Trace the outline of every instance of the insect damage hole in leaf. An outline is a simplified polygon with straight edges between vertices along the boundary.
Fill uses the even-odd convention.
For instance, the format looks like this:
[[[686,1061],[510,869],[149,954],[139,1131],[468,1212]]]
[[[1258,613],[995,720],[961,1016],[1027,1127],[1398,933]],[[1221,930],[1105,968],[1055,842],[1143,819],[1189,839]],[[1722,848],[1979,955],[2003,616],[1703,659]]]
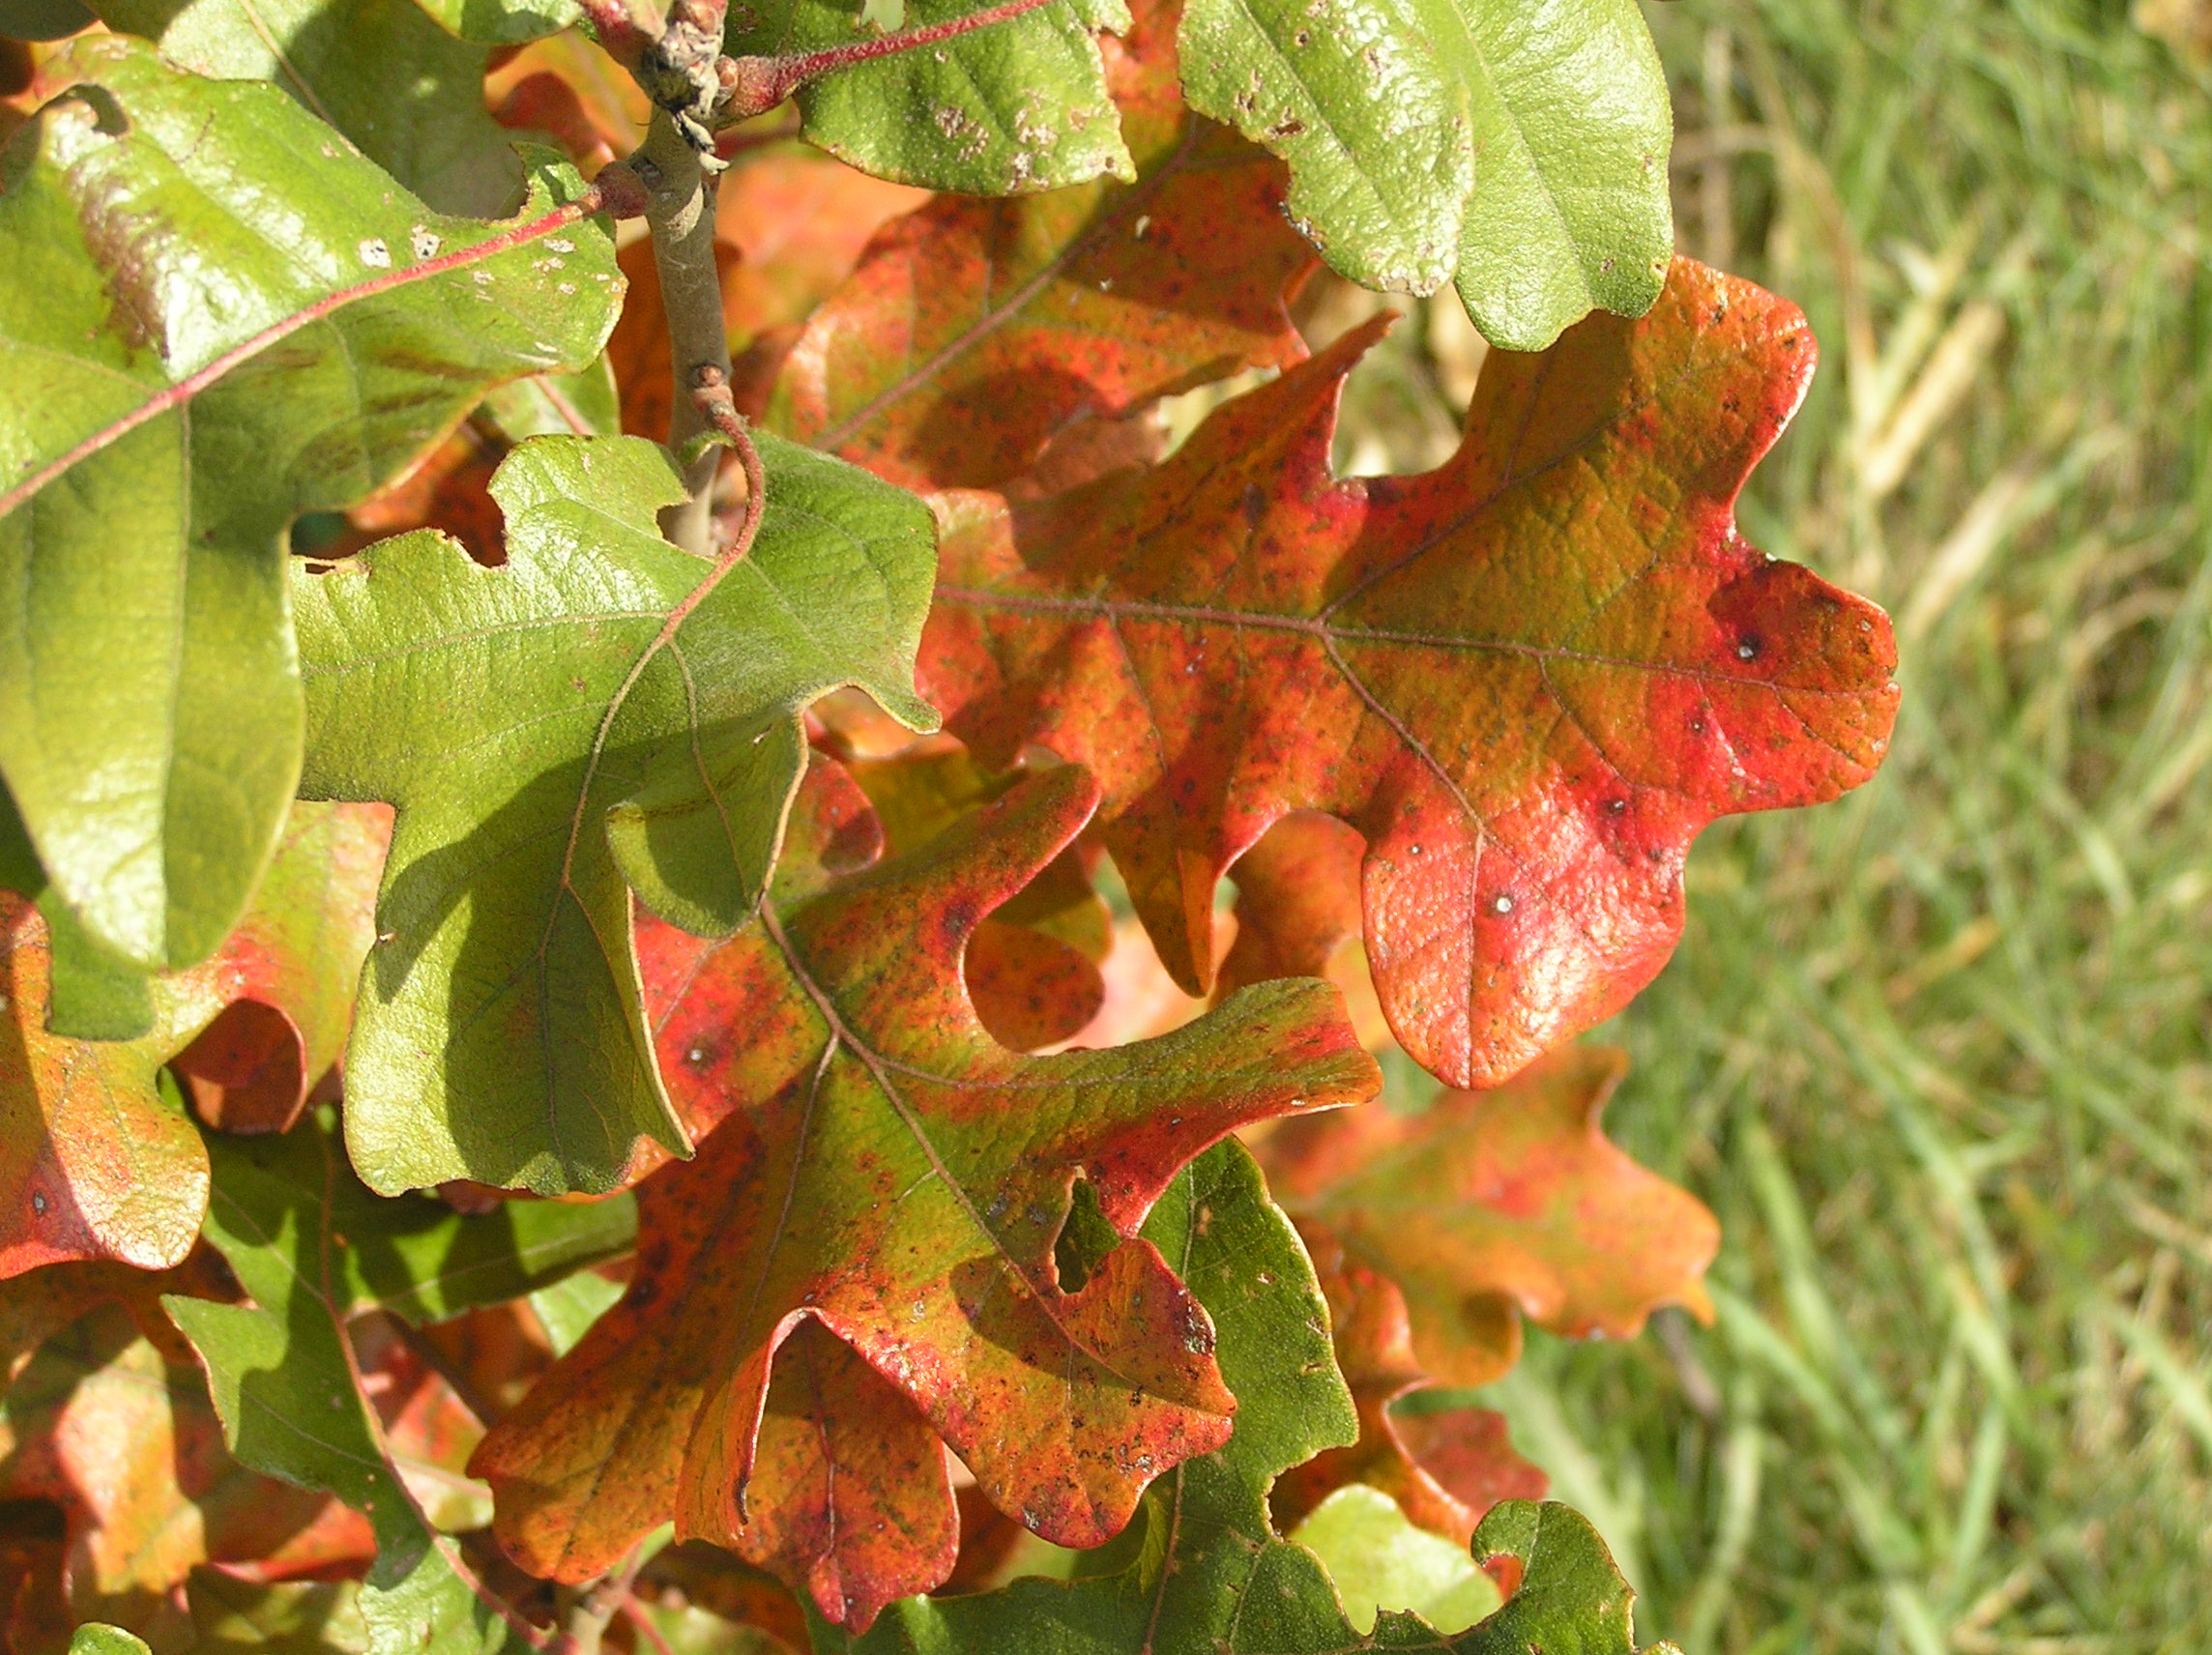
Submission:
[[[663,928],[640,941],[664,1064],[701,1137],[698,1159],[661,1171],[641,1189],[640,1261],[627,1296],[486,1440],[475,1466],[496,1489],[502,1543],[537,1572],[586,1579],[666,1518],[785,1575],[833,1619],[863,1626],[888,1598],[935,1584],[951,1563],[924,1521],[889,1576],[859,1582],[839,1558],[838,1593],[786,1543],[808,1495],[780,1477],[763,1421],[783,1350],[809,1320],[859,1353],[967,1464],[991,1502],[1058,1545],[1092,1546],[1118,1531],[1152,1476],[1223,1439],[1235,1406],[1214,1366],[1212,1329],[1152,1243],[1121,1238],[1073,1290],[1053,1266],[1081,1167],[1097,1214],[1082,1238],[1130,1237],[1177,1167],[1240,1122],[1371,1096],[1378,1079],[1326,984],[1264,984],[1173,1035],[1105,1051],[1021,1058],[988,1038],[965,995],[959,960],[979,916],[1053,859],[1091,816],[1097,791],[1085,770],[1063,766],[1038,774],[917,850],[769,906],[730,943],[708,944]],[[950,1497],[923,1458],[894,1498],[908,1512],[944,1511]],[[836,766],[817,760],[810,792],[851,789]]]

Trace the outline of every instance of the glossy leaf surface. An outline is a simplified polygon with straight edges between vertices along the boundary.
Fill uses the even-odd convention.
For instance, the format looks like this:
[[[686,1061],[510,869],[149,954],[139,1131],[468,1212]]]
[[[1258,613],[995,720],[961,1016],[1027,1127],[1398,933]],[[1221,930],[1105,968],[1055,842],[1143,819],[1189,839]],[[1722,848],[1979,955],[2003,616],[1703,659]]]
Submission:
[[[1337,271],[1368,287],[1420,294],[1453,281],[1475,324],[1494,344],[1520,351],[1541,350],[1592,307],[1638,316],[1658,297],[1673,247],[1667,166],[1673,125],[1663,70],[1635,0],[1399,0],[1382,6],[1345,0],[1191,0],[1181,29],[1184,81],[1192,105],[1285,157],[1294,172],[1289,212]]]
[[[214,79],[269,81],[344,136],[360,152],[436,212],[489,218],[503,216],[519,204],[524,175],[507,136],[484,110],[480,89],[487,52],[448,33],[414,0],[100,0],[97,10],[107,27],[154,42],[169,64]]]
[[[1053,0],[1025,14],[916,49],[830,73],[799,91],[803,136],[855,166],[887,180],[982,196],[1047,190],[1107,174],[1127,177],[1131,166],[1106,88],[1095,32],[1127,28],[1124,0]],[[861,0],[767,0],[731,11],[724,47],[739,56],[824,51],[867,39]],[[906,27],[939,25],[985,9],[972,0],[909,0],[903,8]]]
[[[814,313],[793,350],[771,413],[780,429],[911,486],[994,485],[1028,469],[1054,438],[1079,418],[1114,419],[1156,397],[1254,366],[1285,366],[1306,354],[1285,306],[1311,267],[1311,252],[1281,219],[1282,169],[1262,153],[1188,116],[1174,89],[1173,6],[1140,5],[1127,42],[1111,48],[1114,89],[1140,169],[1140,181],[1004,202],[944,197],[885,227],[850,279]]]
[[[0,769],[53,886],[97,940],[142,971],[189,966],[209,955],[236,921],[276,841],[300,769],[302,699],[284,572],[284,530],[297,511],[343,508],[408,467],[495,382],[590,362],[613,320],[617,297],[609,236],[593,222],[570,223],[542,247],[512,244],[511,228],[435,216],[272,86],[210,81],[164,67],[145,44],[101,36],[69,48],[75,86],[14,137],[0,237],[15,252],[0,270],[0,364],[11,388],[0,429]],[[525,215],[541,216],[578,187],[572,172],[538,164]]]
[[[1277,1537],[1267,1519],[1266,1489],[1280,1472],[1353,1436],[1350,1401],[1328,1356],[1326,1319],[1310,1263],[1240,1147],[1222,1145],[1183,1172],[1156,1205],[1143,1233],[1178,1268],[1215,1320],[1223,1372],[1239,1398],[1236,1432],[1224,1448],[1167,1472],[1149,1493],[1127,1538],[1076,1582],[1020,1579],[996,1591],[963,1598],[909,1599],[893,1606],[865,1639],[817,1626],[817,1648],[878,1655],[943,1655],[986,1650],[1052,1651],[1052,1655],[1348,1655],[1383,1648],[1443,1650],[1455,1655],[1526,1655],[1530,1648],[1588,1655],[1632,1655],[1628,1591],[1589,1525],[1563,1506],[1509,1503],[1495,1511],[1473,1540],[1476,1560],[1507,1555],[1523,1566],[1520,1587],[1495,1616],[1445,1640],[1412,1615],[1383,1613],[1369,1637],[1354,1632],[1326,1575],[1313,1554]]]
[[[1264,984],[1173,1036],[1102,1052],[1019,1058],[986,1036],[961,986],[960,959],[979,917],[1051,862],[1090,817],[1097,790],[1079,768],[1039,774],[914,852],[770,910],[727,944],[668,935],[646,968],[670,1085],[724,1114],[691,1163],[665,1169],[641,1190],[640,1260],[628,1294],[487,1439],[473,1469],[494,1484],[502,1543],[533,1572],[571,1581],[597,1573],[662,1520],[774,1566],[846,1625],[865,1625],[885,1600],[936,1582],[952,1558],[935,1539],[951,1500],[940,1451],[902,1453],[899,1485],[859,1491],[902,1512],[914,1541],[888,1575],[862,1573],[848,1554],[801,1572],[779,1538],[818,1480],[779,1474],[771,1379],[800,1324],[810,1320],[850,1347],[962,1457],[992,1502],[1057,1544],[1093,1545],[1118,1531],[1153,1475],[1223,1441],[1234,1403],[1213,1361],[1213,1328],[1150,1240],[1124,1240],[1071,1284],[1055,1257],[1080,1171],[1113,1237],[1131,1236],[1178,1168],[1237,1123],[1370,1096],[1379,1079],[1325,984]]]
[[[580,14],[573,0],[415,0],[418,5],[449,32],[464,40],[495,45],[507,45],[537,40],[574,25]]]
[[[1033,743],[1097,769],[1105,794],[1099,828],[1164,962],[1189,992],[1210,979],[1215,882],[1283,814],[1322,809],[1360,831],[1365,947],[1389,1026],[1413,1057],[1451,1085],[1492,1084],[1620,1005],[1662,966],[1681,930],[1681,870],[1692,836],[1718,814],[1821,801],[1864,780],[1879,762],[1897,704],[1890,628],[1881,611],[1744,543],[1732,523],[1734,495],[1797,404],[1812,366],[1813,340],[1796,309],[1747,284],[1680,260],[1666,298],[1641,322],[1592,317],[1541,356],[1491,354],[1458,455],[1418,478],[1335,480],[1326,468],[1338,387],[1382,322],[1217,411],[1170,460],[1033,505],[974,492],[940,499],[945,542],[922,686],[983,761],[1002,765]]]
[[[46,927],[31,904],[0,890],[0,966],[7,1003],[0,1020],[0,1277],[59,1261],[111,1259],[151,1270],[181,1262],[198,1232],[207,1198],[207,1165],[194,1127],[157,1090],[157,1070],[176,1059],[201,1110],[269,1129],[294,1117],[344,1038],[359,963],[370,944],[371,906],[387,828],[377,807],[296,804],[254,906],[213,959],[188,972],[151,980],[149,1032],[126,1042],[78,1041],[44,1030],[49,959]]]
[[[1328,1122],[1288,1123],[1263,1147],[1272,1185],[1320,1254],[1340,1243],[1344,1265],[1385,1274],[1403,1291],[1412,1318],[1412,1347],[1420,1370],[1454,1385],[1485,1384],[1510,1367],[1520,1351],[1519,1315],[1568,1337],[1628,1337],[1662,1304],[1708,1312],[1702,1275],[1718,1248],[1718,1223],[1696,1198],[1639,1166],[1603,1137],[1598,1118],[1627,1067],[1623,1053],[1580,1046],[1554,1054],[1506,1086],[1483,1092],[1444,1092],[1417,1118],[1366,1109]]]
[[[353,1162],[372,1187],[389,1192],[462,1177],[550,1192],[614,1188],[641,1138],[679,1151],[685,1145],[654,1064],[630,941],[630,885],[662,916],[702,931],[731,931],[758,900],[803,762],[800,711],[825,690],[855,682],[917,728],[935,718],[911,693],[913,654],[932,568],[930,522],[917,502],[855,469],[764,436],[769,500],[757,541],[740,563],[713,566],[661,540],[655,512],[684,496],[665,450],[636,439],[538,438],[510,453],[491,484],[506,516],[507,565],[487,570],[434,533],[387,541],[329,575],[294,577],[308,698],[309,796],[391,799],[399,813],[347,1066],[346,1130]]]

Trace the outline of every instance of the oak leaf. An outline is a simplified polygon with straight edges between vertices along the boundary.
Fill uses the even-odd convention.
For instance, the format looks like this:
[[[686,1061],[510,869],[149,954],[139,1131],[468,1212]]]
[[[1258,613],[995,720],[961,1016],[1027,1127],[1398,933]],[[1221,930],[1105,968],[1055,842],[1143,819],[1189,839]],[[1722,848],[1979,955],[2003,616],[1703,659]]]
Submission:
[[[735,940],[715,944],[657,932],[672,948],[645,961],[664,1070],[695,1120],[721,1115],[693,1162],[665,1168],[640,1189],[640,1256],[628,1294],[487,1438],[472,1468],[494,1485],[501,1542],[531,1572],[571,1582],[597,1573],[663,1520],[778,1570],[837,1622],[862,1627],[888,1600],[936,1583],[952,1565],[951,1495],[939,1437],[960,1454],[992,1502],[1057,1544],[1091,1546],[1120,1530],[1148,1481],[1224,1439],[1234,1403],[1214,1364],[1212,1327],[1150,1240],[1121,1240],[1071,1284],[1055,1254],[1080,1175],[1113,1238],[1131,1236],[1177,1168],[1238,1123],[1371,1096],[1379,1078],[1325,984],[1262,984],[1174,1036],[1107,1051],[1021,1058],[988,1038],[962,986],[961,959],[979,921],[1053,861],[1085,825],[1098,795],[1087,772],[1067,766],[1039,773],[912,852],[794,898],[779,893]],[[819,1502],[834,1466],[863,1467],[858,1486],[833,1485],[842,1519],[832,1525]],[[808,1405],[792,1375],[801,1361],[840,1402]],[[849,786],[821,759],[814,791]]]
[[[963,977],[979,1019],[990,1035],[1014,1051],[1032,1050],[1074,1037],[1099,1012],[1106,991],[1098,967],[1114,944],[1111,911],[1091,885],[1080,847],[1069,847],[1045,867],[1022,891],[977,924],[963,961]],[[893,757],[847,759],[845,765],[882,823],[888,847],[894,855],[920,847],[978,805],[1003,795],[1018,777],[991,775],[956,741],[941,735],[922,739]]]
[[[58,1583],[76,1619],[102,1617],[147,1631],[162,1623],[169,1592],[200,1562],[213,1558],[270,1579],[365,1562],[375,1550],[365,1523],[321,1495],[258,1476],[228,1455],[197,1367],[182,1347],[169,1356],[142,1331],[129,1305],[112,1295],[48,1338],[15,1374],[0,1410],[0,1499],[51,1501],[60,1511],[63,1532]],[[0,1287],[11,1297],[34,1275]]]
[[[409,1418],[406,1395],[392,1396],[394,1431],[425,1455],[409,1478],[394,1465],[384,1422],[364,1392],[351,1320],[372,1309],[410,1322],[441,1320],[468,1307],[508,1299],[628,1244],[627,1204],[504,1203],[493,1212],[468,1216],[430,1197],[377,1198],[347,1168],[330,1110],[323,1108],[284,1135],[209,1138],[215,1183],[205,1232],[249,1297],[242,1304],[169,1295],[161,1303],[199,1354],[228,1450],[243,1465],[297,1487],[334,1495],[366,1518],[375,1534],[374,1557],[356,1600],[375,1655],[485,1655],[537,1640],[509,1608],[484,1591],[455,1547],[427,1522],[409,1483],[439,1484],[435,1431],[453,1427],[451,1408],[439,1407],[429,1421]]]
[[[641,1139],[681,1153],[685,1142],[654,1063],[630,941],[631,887],[663,918],[725,935],[742,921],[766,883],[803,763],[800,710],[830,687],[857,682],[917,729],[935,717],[907,688],[932,566],[931,524],[920,504],[859,470],[762,434],[768,491],[758,535],[742,559],[709,563],[663,540],[655,514],[684,492],[667,452],[636,438],[535,438],[509,454],[490,485],[506,515],[507,564],[487,570],[434,533],[388,540],[327,574],[294,573],[310,740],[303,793],[396,803],[394,838],[347,1062],[345,1131],[355,1168],[385,1194],[462,1177],[553,1193],[615,1188]]]
[[[1098,828],[1165,963],[1193,994],[1210,982],[1215,882],[1286,813],[1326,810],[1361,832],[1365,947],[1390,1029],[1414,1059],[1451,1085],[1491,1085],[1620,1005],[1658,972],[1681,931],[1681,869],[1693,835],[1719,814],[1822,801],[1864,780],[1880,761],[1897,704],[1890,627],[1880,610],[1743,542],[1732,520],[1733,498],[1799,402],[1815,351],[1801,314],[1761,289],[1680,260],[1659,304],[1640,322],[1591,317],[1540,356],[1489,356],[1459,453],[1421,477],[1335,479],[1327,467],[1339,385],[1388,320],[1354,331],[1321,356],[1219,409],[1171,459],[1031,505],[977,491],[941,496],[941,578],[923,653],[923,689],[983,762],[1003,766],[1034,744],[1095,769],[1105,794]]]
[[[1286,1122],[1260,1147],[1271,1185],[1318,1255],[1340,1259],[1337,1268],[1374,1271],[1394,1281],[1412,1314],[1412,1349],[1417,1369],[1454,1385],[1487,1384],[1518,1359],[1523,1315],[1566,1337],[1627,1337],[1640,1330],[1650,1311],[1668,1303],[1709,1315],[1702,1277],[1718,1247],[1718,1223],[1696,1198],[1638,1165],[1602,1135],[1599,1115],[1626,1070],[1625,1054],[1609,1048],[1578,1047],[1550,1055],[1508,1085],[1483,1092],[1444,1091],[1418,1117],[1371,1108],[1325,1120]]]
[[[1134,185],[1097,185],[1002,201],[943,196],[883,229],[850,279],[815,311],[793,350],[769,416],[778,428],[910,486],[995,485],[1023,472],[1075,421],[1120,417],[1160,396],[1257,366],[1285,366],[1306,354],[1285,306],[1313,267],[1311,251],[1279,216],[1285,181],[1279,162],[1185,111],[1175,90],[1175,4],[1140,5],[1125,41],[1108,44],[1112,84],[1140,173]]]
[[[184,973],[151,979],[152,1030],[137,1040],[75,1041],[44,1030],[49,960],[46,924],[30,902],[0,889],[0,1277],[63,1261],[110,1259],[150,1270],[180,1263],[198,1233],[209,1185],[199,1134],[157,1089],[157,1071],[171,1060],[203,1118],[270,1130],[290,1121],[339,1052],[349,1025],[356,977],[373,936],[373,899],[391,819],[380,806],[296,803],[251,909],[212,959]]]
[[[994,1591],[960,1597],[910,1598],[892,1606],[865,1637],[818,1625],[816,1649],[857,1655],[933,1655],[945,1651],[1063,1651],[1083,1655],[1353,1655],[1385,1649],[1437,1651],[1439,1655],[1526,1655],[1532,1649],[1593,1655],[1633,1655],[1629,1590],[1589,1524],[1564,1506],[1509,1501],[1495,1508],[1476,1532],[1470,1551],[1508,1593],[1503,1608],[1476,1625],[1446,1638],[1412,1613],[1384,1611],[1368,1635],[1354,1631],[1328,1575],[1313,1553],[1280,1538],[1267,1518],[1267,1488],[1284,1470],[1353,1437],[1353,1404],[1330,1359],[1327,1317],[1310,1262],[1239,1145],[1218,1145],[1174,1178],[1142,1232],[1176,1266],[1216,1321],[1222,1372],[1239,1399],[1235,1433],[1222,1448],[1171,1469],[1154,1483],[1125,1535],[1072,1581],[1019,1579]]]
[[[1339,272],[1367,287],[1424,295],[1449,279],[1482,334],[1504,349],[1540,350],[1594,305],[1631,316],[1647,309],[1662,286],[1673,239],[1667,159],[1673,131],[1666,77],[1648,28],[1633,0],[1562,0],[1534,15],[1515,0],[1443,0],[1326,15],[1307,0],[1191,0],[1180,37],[1190,103],[1286,158],[1294,174],[1288,212]]]
[[[1392,1407],[1430,1385],[1415,1354],[1405,1299],[1389,1277],[1344,1259],[1340,1244],[1319,1229],[1306,1240],[1329,1306],[1333,1350],[1358,1411],[1359,1440],[1350,1447],[1327,1450],[1286,1473],[1271,1492],[1270,1508],[1279,1527],[1289,1530],[1338,1488],[1356,1481],[1376,1487],[1395,1499],[1409,1521],[1466,1546],[1482,1517],[1501,1500],[1541,1500],[1548,1485],[1545,1475],[1512,1449],[1502,1414],[1466,1404],[1401,1412]]]

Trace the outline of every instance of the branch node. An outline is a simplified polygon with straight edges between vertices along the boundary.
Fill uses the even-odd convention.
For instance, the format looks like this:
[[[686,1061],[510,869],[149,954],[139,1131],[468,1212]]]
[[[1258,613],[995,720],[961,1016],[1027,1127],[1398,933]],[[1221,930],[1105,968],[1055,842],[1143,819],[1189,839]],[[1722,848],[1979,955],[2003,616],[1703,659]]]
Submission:
[[[597,200],[596,211],[604,211],[619,220],[645,216],[650,200],[650,182],[642,176],[642,168],[651,166],[649,162],[628,162],[618,160],[603,166],[594,179],[590,195]]]

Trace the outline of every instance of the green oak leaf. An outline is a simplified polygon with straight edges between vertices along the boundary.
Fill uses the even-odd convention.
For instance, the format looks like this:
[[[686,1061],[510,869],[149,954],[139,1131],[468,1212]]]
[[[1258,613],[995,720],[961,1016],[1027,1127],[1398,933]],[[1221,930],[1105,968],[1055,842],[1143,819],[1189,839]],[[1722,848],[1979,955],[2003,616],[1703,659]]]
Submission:
[[[198,1350],[232,1455],[254,1470],[341,1498],[370,1519],[378,1554],[353,1605],[365,1628],[369,1655],[486,1655],[520,1641],[412,1500],[389,1459],[380,1428],[356,1385],[345,1322],[370,1308],[428,1318],[516,1295],[615,1250],[608,1241],[624,1230],[592,1207],[551,1203],[526,1245],[509,1210],[467,1218],[421,1196],[379,1201],[347,1169],[329,1110],[279,1136],[243,1138],[207,1134],[213,1184],[204,1234],[222,1254],[252,1302],[236,1305],[164,1294],[162,1307]]]
[[[1125,32],[1131,23],[1124,0],[1055,0],[1018,17],[826,74],[799,92],[802,136],[864,171],[898,182],[975,194],[1004,195],[1054,189],[1107,175],[1130,181],[1136,176],[1107,87],[1094,31]],[[724,46],[733,55],[778,55],[826,50],[876,38],[879,30],[863,19],[863,0],[740,0],[730,8]],[[907,0],[903,22],[908,30],[950,21],[984,9],[973,0]]]
[[[433,215],[274,87],[189,75],[128,36],[74,43],[56,63],[78,82],[14,135],[0,194],[0,770],[53,890],[102,950],[141,972],[184,968],[209,955],[236,922],[280,830],[301,765],[302,699],[285,570],[287,525],[299,511],[342,508],[407,469],[497,383],[589,363],[612,328],[622,292],[605,221],[554,224],[542,241],[514,246],[512,228]],[[574,171],[538,152],[526,223],[579,191]]]
[[[193,1569],[185,1588],[195,1636],[191,1655],[303,1655],[315,1650],[335,1655],[366,1655],[370,1641],[359,1602],[359,1584],[353,1581],[255,1582],[240,1580],[223,1571],[202,1565]]]
[[[582,13],[574,0],[416,0],[420,7],[449,32],[466,41],[491,45],[518,44],[553,34],[576,22]]]
[[[354,1164],[371,1186],[388,1192],[460,1177],[551,1192],[614,1188],[641,1137],[686,1151],[654,1060],[631,942],[629,885],[662,917],[705,935],[735,931],[758,903],[803,765],[802,709],[830,689],[856,683],[913,728],[934,727],[936,715],[912,693],[915,654],[934,575],[934,523],[919,500],[853,467],[763,433],[768,503],[755,543],[741,562],[711,566],[660,538],[655,513],[684,494],[666,450],[637,438],[535,438],[509,454],[490,485],[507,517],[508,564],[487,570],[433,532],[386,540],[332,573],[294,578],[308,706],[307,797],[391,800],[399,812],[348,1056],[346,1129]]]
[[[522,194],[523,173],[506,132],[488,116],[482,91],[488,49],[453,38],[412,0],[95,0],[94,8],[108,28],[153,41],[172,66],[219,79],[270,81],[334,128],[426,205],[441,212],[491,218],[512,210]]]
[[[128,1631],[102,1623],[91,1622],[74,1628],[69,1647],[70,1655],[152,1655],[145,1641]]]
[[[494,389],[476,415],[477,422],[513,445],[538,435],[616,435],[621,431],[620,395],[610,362],[604,353],[579,372],[539,374]]]
[[[907,1599],[888,1607],[865,1637],[813,1620],[816,1650],[853,1655],[975,1655],[1007,1649],[1033,1655],[1349,1655],[1367,1650],[1422,1649],[1437,1655],[1634,1655],[1627,1588],[1588,1523],[1562,1505],[1508,1502],[1496,1508],[1474,1534],[1475,1559],[1510,1553],[1523,1565],[1523,1583],[1496,1613],[1451,1638],[1412,1613],[1384,1611],[1367,1636],[1355,1631],[1315,1553],[1274,1535],[1266,1492],[1283,1470],[1357,1436],[1352,1402],[1329,1350],[1329,1318],[1309,1260],[1245,1150],[1232,1139],[1190,1164],[1142,1229],[1209,1312],[1218,1334],[1217,1357],[1238,1404],[1233,1438],[1215,1454],[1185,1463],[1157,1480],[1121,1539],[1079,1559],[1074,1581],[1023,1578],[988,1594]]]
[[[1451,280],[1483,335],[1505,349],[1538,351],[1592,307],[1640,316],[1659,296],[1673,247],[1667,162],[1673,127],[1663,68],[1634,0],[1189,0],[1179,33],[1183,81],[1189,103],[1287,159],[1294,174],[1288,212],[1336,271],[1369,287],[1422,294]]]

